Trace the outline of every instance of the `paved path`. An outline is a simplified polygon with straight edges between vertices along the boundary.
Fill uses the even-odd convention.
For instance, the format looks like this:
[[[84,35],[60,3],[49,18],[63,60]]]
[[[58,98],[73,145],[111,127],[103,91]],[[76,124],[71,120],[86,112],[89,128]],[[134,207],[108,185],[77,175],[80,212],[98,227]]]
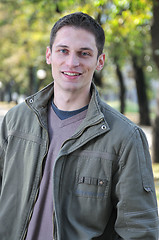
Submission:
[[[149,147],[152,151],[152,127],[141,126],[142,129],[145,133],[148,141]]]
[[[6,109],[2,107],[0,107],[0,125],[1,123],[3,118],[6,113],[7,113],[8,109]]]

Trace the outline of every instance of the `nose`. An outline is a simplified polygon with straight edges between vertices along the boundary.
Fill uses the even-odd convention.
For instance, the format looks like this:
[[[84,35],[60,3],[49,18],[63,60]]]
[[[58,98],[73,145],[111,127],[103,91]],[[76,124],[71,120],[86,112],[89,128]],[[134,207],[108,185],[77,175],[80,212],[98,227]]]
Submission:
[[[70,67],[75,67],[79,66],[79,60],[78,56],[74,53],[70,54],[69,53],[67,60],[67,65]]]

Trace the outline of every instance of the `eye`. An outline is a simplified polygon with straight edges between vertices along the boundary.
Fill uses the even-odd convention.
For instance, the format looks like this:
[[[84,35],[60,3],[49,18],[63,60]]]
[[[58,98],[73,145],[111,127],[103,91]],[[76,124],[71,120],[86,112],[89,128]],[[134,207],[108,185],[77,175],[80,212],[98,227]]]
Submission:
[[[68,50],[66,49],[60,49],[59,52],[65,54],[69,53],[68,52]]]
[[[84,56],[89,56],[92,55],[88,52],[81,52],[81,55]]]
[[[89,55],[89,53],[87,52],[82,52],[82,55],[85,56]]]

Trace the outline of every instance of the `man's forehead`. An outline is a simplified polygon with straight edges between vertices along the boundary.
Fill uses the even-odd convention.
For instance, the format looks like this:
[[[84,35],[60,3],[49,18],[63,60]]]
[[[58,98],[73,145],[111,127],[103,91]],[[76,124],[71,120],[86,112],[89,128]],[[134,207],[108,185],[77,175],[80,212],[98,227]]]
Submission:
[[[59,30],[56,35],[53,45],[56,47],[57,46],[66,46],[64,47],[78,46],[78,48],[82,49],[88,49],[93,50],[96,45],[95,37],[93,34],[86,30],[82,28],[79,28],[71,26],[65,26],[60,29]]]

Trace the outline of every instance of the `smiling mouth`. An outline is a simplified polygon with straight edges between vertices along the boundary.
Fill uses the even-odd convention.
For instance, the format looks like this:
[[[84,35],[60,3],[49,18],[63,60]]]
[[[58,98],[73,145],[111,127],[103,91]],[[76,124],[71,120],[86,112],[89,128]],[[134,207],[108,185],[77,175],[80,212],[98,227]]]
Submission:
[[[77,76],[81,75],[81,73],[77,73],[65,72],[61,72],[64,74],[70,76]]]

